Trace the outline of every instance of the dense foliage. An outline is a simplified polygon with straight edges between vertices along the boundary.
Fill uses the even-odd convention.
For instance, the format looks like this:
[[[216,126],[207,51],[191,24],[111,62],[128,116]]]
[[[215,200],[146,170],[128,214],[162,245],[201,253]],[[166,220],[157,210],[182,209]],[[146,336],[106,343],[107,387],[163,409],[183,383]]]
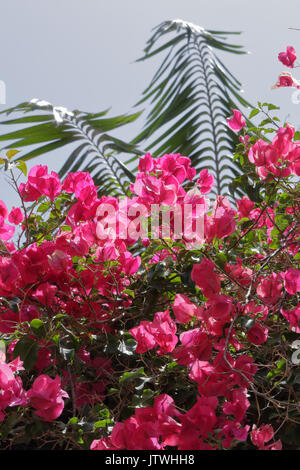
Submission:
[[[300,406],[299,337],[300,330],[299,207],[300,137],[290,124],[280,125],[272,113],[277,107],[267,103],[259,104],[250,117],[263,114],[264,120],[256,127],[248,128],[241,113],[235,110],[227,125],[241,136],[234,158],[239,161],[245,173],[232,182],[237,188],[252,182],[252,199],[244,196],[233,203],[224,196],[209,197],[215,184],[213,175],[205,168],[198,175],[189,158],[180,154],[167,154],[155,159],[148,153],[139,160],[139,169],[128,196],[118,199],[112,196],[100,196],[89,172],[70,172],[62,182],[56,173],[41,165],[31,168],[26,183],[18,184],[18,172],[27,173],[25,162],[11,163],[15,151],[10,150],[2,161],[20,198],[20,206],[8,211],[4,202],[0,203],[0,309],[0,430],[1,448],[96,449],[163,450],[173,448],[184,450],[245,449],[299,449]],[[155,218],[153,208],[162,210]]]

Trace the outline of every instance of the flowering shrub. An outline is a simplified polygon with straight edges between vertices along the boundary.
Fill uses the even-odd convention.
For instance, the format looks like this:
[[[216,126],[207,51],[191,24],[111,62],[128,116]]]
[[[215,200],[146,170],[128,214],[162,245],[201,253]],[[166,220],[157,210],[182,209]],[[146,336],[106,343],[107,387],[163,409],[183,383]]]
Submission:
[[[208,199],[214,181],[207,168],[197,175],[188,157],[175,154],[154,158],[148,153],[140,159],[138,173],[128,195],[122,199],[100,196],[89,173],[70,173],[63,182],[45,166],[38,165],[31,169],[26,182],[18,185],[13,164],[4,162],[22,202],[9,213],[4,202],[0,201],[0,335],[0,439],[2,448],[29,448],[161,450],[174,448],[182,450],[255,449],[266,450],[299,449],[300,403],[300,371],[292,348],[300,333],[299,205],[300,137],[289,123],[281,127],[270,113],[276,107],[266,103],[251,112],[252,116],[261,112],[268,116],[258,127],[247,129],[245,120],[237,109],[228,121],[229,127],[242,134],[234,158],[240,160],[245,172],[232,185],[246,190],[251,182],[252,193],[235,200],[222,196]],[[290,68],[294,62],[294,50],[290,48],[279,59]],[[153,217],[153,208],[162,210]],[[25,164],[18,167],[26,173]]]

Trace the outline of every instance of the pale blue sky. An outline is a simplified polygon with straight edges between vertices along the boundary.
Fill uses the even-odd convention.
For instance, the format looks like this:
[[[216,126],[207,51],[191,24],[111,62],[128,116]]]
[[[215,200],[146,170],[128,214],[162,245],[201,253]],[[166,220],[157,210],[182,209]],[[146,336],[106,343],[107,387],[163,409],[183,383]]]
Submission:
[[[222,57],[229,68],[243,83],[245,98],[254,104],[259,100],[273,102],[281,107],[280,117],[294,123],[295,127],[300,127],[300,106],[291,102],[292,89],[269,90],[282,70],[287,70],[277,60],[277,54],[289,45],[293,45],[300,55],[300,31],[290,31],[289,27],[300,27],[300,0],[247,0],[150,0],[109,0],[11,0],[1,3],[0,56],[1,60],[0,79],[5,81],[7,89],[6,105],[0,105],[0,110],[36,97],[67,108],[96,112],[111,106],[111,115],[129,112],[152,76],[158,63],[157,59],[141,63],[133,62],[140,56],[153,27],[165,20],[179,18],[198,24],[207,29],[240,30],[243,34],[235,39],[249,51],[251,55],[237,56],[227,54]],[[47,164],[49,169],[58,171],[68,153],[68,147],[33,160],[29,167],[35,164]],[[5,201],[9,207],[17,204],[17,199],[1,174],[0,199]],[[126,140],[130,139],[142,125],[142,121],[119,130],[118,136]],[[300,68],[294,71],[294,76],[300,80]],[[0,133],[7,132],[7,128],[0,125]]]

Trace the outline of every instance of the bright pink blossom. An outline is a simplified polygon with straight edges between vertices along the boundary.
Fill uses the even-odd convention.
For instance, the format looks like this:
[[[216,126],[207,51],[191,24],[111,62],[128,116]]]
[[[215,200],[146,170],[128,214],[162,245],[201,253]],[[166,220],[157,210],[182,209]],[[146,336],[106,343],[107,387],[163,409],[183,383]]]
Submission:
[[[4,223],[3,221],[2,224],[0,219],[0,239],[6,241],[11,239],[14,234],[15,230],[15,227],[12,226]]]
[[[58,176],[56,172],[52,171],[49,175],[47,166],[38,165],[33,167],[30,171],[28,175],[28,180],[26,184],[21,183],[19,187],[19,191],[25,202],[26,201],[33,201],[37,200],[40,196],[44,195],[49,197],[53,201],[61,193],[62,187],[61,183]]]
[[[177,329],[175,323],[171,318],[169,314],[169,310],[162,312],[158,312],[155,314],[153,322],[146,321],[142,321],[138,327],[134,327],[129,331],[138,343],[136,350],[136,352],[141,353],[145,352],[157,346],[159,347],[157,354],[162,355],[173,351],[178,341],[178,339],[175,333]]]
[[[235,217],[236,213],[234,209],[229,209],[226,207],[216,207],[213,212],[211,216],[206,215],[204,221],[204,229],[206,241],[209,243],[215,238],[221,239],[226,237],[230,235],[234,232],[236,226]]]
[[[24,216],[20,208],[17,208],[13,207],[13,208],[8,216],[8,218],[9,222],[15,224],[15,225],[19,225],[24,219]]]
[[[284,287],[287,292],[292,295],[298,293],[296,292],[300,292],[300,270],[298,270],[294,268],[289,268],[284,274]]]
[[[242,286],[247,286],[250,284],[253,273],[252,269],[243,266],[242,263],[242,259],[238,257],[237,256],[236,263],[236,264],[225,263],[225,268],[226,272],[230,274],[230,276],[237,280]]]
[[[152,322],[148,321],[141,321],[139,326],[132,328],[129,332],[135,339],[137,342],[136,352],[140,354],[144,353],[153,348],[157,345],[152,326]]]
[[[197,306],[190,301],[187,297],[181,294],[176,294],[175,297],[173,308],[174,313],[176,318],[179,323],[188,323],[191,319],[193,317],[197,315]]]
[[[226,415],[232,415],[235,417],[236,421],[240,422],[244,419],[245,415],[246,412],[250,405],[250,403],[246,396],[246,393],[241,390],[237,389],[239,390],[233,390],[230,399],[229,399],[225,402],[223,406],[223,410]]]
[[[242,116],[241,112],[235,109],[233,109],[233,116],[229,118],[227,118],[227,123],[230,128],[235,131],[239,132],[242,128],[246,126],[246,122],[244,117]]]
[[[210,339],[206,332],[199,328],[194,329],[183,332],[180,336],[181,345],[177,346],[173,353],[175,360],[180,364],[188,365],[192,365],[194,361],[198,359],[202,361],[207,361],[211,359],[212,351],[212,344]]]
[[[0,201],[0,218],[6,219],[8,215],[8,211],[6,206],[4,202],[1,199]]]
[[[68,395],[65,391],[61,389],[61,381],[58,375],[53,379],[46,375],[40,375],[35,380],[31,388],[28,392],[28,396],[31,405],[35,410],[35,414],[39,416],[46,421],[51,421],[57,419],[62,413],[64,406],[63,398],[68,398]]]
[[[139,256],[133,257],[131,253],[127,251],[127,252],[122,253],[119,259],[119,261],[122,267],[122,269],[126,275],[131,275],[137,272],[138,269],[141,263],[141,259]]]
[[[140,158],[139,161],[139,166],[138,168],[140,172],[149,172],[153,170],[155,166],[155,161],[152,157],[150,153],[146,153],[145,156]]]
[[[214,184],[214,177],[213,175],[209,173],[207,169],[204,169],[200,171],[199,178],[196,183],[199,187],[202,194],[205,194],[210,192],[212,187]]]
[[[4,411],[7,407],[23,405],[26,405],[27,401],[27,397],[20,378],[14,374],[19,370],[23,370],[23,364],[19,357],[10,363],[0,362],[0,423],[5,418]]]
[[[282,292],[282,282],[280,277],[275,273],[273,273],[268,277],[260,280],[260,282],[257,288],[257,294],[264,302],[268,304],[272,304],[276,303],[281,296]]]
[[[281,313],[285,319],[289,322],[289,326],[291,330],[295,332],[300,333],[300,305],[299,303],[295,309],[288,310],[282,309],[281,308]]]
[[[208,298],[210,298],[216,294],[218,294],[220,290],[220,279],[214,271],[214,264],[209,260],[203,258],[200,264],[194,264],[192,269],[191,278],[202,291],[204,295]]]
[[[248,340],[252,343],[256,345],[258,345],[262,344],[267,340],[268,336],[268,328],[264,327],[260,324],[256,322],[252,328],[247,332]]]
[[[274,89],[282,87],[293,87],[300,88],[300,83],[288,72],[282,72],[279,76],[277,81],[275,85],[270,88],[273,89]]]
[[[255,206],[254,202],[245,196],[243,196],[240,200],[236,200],[236,201],[238,208],[239,216],[239,220],[243,218],[248,218],[251,211],[254,207]]]
[[[258,447],[259,450],[281,450],[282,447],[280,439],[275,442],[271,444],[265,445],[268,442],[274,437],[274,433],[273,429],[271,425],[262,425],[258,428],[254,424],[251,433],[251,440],[254,445]]]
[[[278,55],[278,60],[284,64],[286,66],[292,68],[294,67],[294,62],[295,62],[297,58],[295,50],[292,46],[287,46],[286,51],[287,52],[280,52]]]
[[[44,305],[50,306],[53,302],[56,293],[58,289],[56,285],[53,285],[49,283],[43,283],[33,292],[32,297],[37,301]]]

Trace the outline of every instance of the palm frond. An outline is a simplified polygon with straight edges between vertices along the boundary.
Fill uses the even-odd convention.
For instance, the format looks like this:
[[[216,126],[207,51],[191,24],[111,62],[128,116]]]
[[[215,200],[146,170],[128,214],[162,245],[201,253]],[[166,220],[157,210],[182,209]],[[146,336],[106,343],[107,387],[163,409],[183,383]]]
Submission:
[[[63,164],[59,174],[63,178],[68,172],[81,171],[89,171],[92,175],[97,186],[102,194],[118,195],[127,193],[129,184],[135,179],[134,175],[116,155],[122,152],[137,155],[141,154],[136,145],[124,142],[108,133],[139,118],[140,113],[129,114],[112,117],[107,117],[108,110],[97,113],[89,113],[76,110],[72,112],[63,107],[56,107],[48,102],[34,99],[3,111],[0,114],[22,113],[22,117],[2,121],[0,124],[8,126],[15,125],[24,127],[8,133],[0,135],[0,142],[13,141],[4,148],[20,148],[28,146],[34,146],[34,148],[17,159],[26,161],[70,144],[76,144],[75,148]]]
[[[141,144],[156,157],[165,153],[179,153],[190,157],[196,169],[209,168],[214,174],[216,182],[216,192],[227,195],[229,182],[241,172],[240,164],[232,161],[232,153],[238,140],[236,135],[226,125],[226,117],[232,115],[232,108],[238,109],[251,106],[241,95],[241,84],[227,68],[214,52],[216,50],[238,54],[246,54],[241,45],[227,43],[227,35],[240,34],[239,32],[207,31],[202,27],[180,20],[173,20],[161,23],[147,42],[144,56],[138,61],[143,61],[164,52],[165,56],[147,88],[143,91],[143,97],[137,104],[147,103],[150,108],[144,128],[132,142],[134,145]]]

